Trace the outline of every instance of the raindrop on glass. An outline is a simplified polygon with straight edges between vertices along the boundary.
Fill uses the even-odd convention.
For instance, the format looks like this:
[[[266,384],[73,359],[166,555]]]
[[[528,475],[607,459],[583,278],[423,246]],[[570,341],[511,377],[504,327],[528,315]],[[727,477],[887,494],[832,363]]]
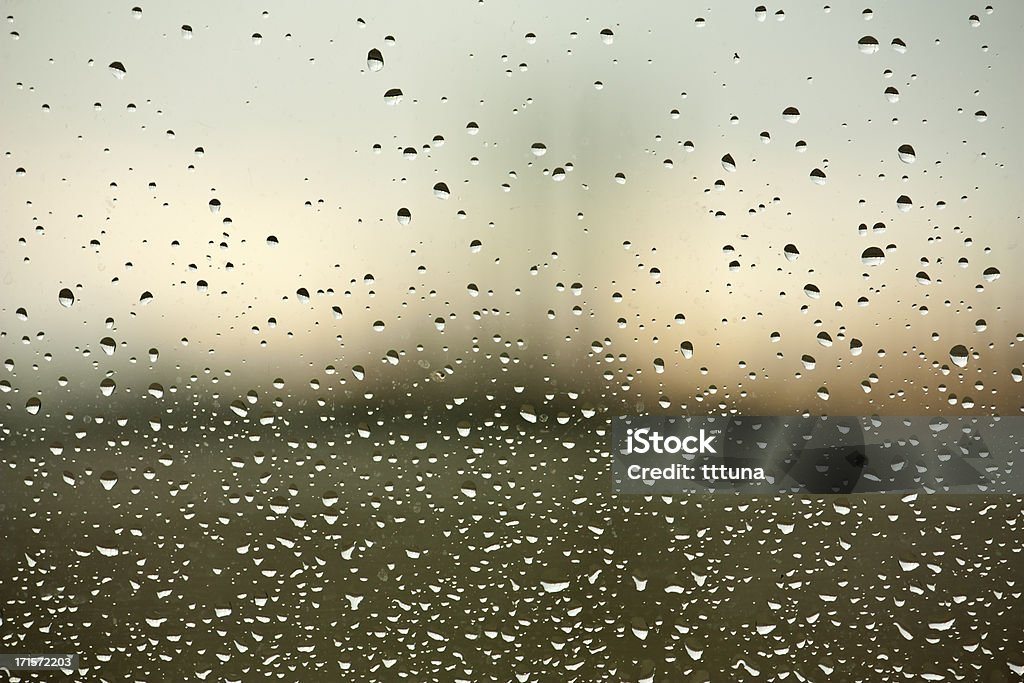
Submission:
[[[367,67],[372,72],[377,72],[383,69],[384,65],[384,62],[382,54],[378,49],[374,48],[369,51],[367,55]]]

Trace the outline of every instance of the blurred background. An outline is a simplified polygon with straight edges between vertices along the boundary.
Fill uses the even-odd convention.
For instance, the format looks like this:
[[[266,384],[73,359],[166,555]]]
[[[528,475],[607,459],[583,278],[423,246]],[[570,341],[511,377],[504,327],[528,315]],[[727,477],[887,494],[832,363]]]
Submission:
[[[1018,257],[1023,9],[1016,5],[888,3],[866,7],[520,2],[217,4],[3,3],[0,127],[0,482],[0,650],[81,651],[88,680],[152,680],[174,674],[210,680],[718,680],[820,679],[896,680],[900,674],[1008,681],[1023,671],[1020,610],[1019,498],[659,499],[610,495],[607,418],[621,414],[880,415],[1019,414],[1023,335]]]

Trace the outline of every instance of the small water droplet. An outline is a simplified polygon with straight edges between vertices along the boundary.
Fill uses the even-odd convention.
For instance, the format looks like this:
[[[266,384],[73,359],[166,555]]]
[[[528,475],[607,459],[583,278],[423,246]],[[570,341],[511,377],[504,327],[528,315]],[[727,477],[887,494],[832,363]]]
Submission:
[[[898,156],[901,161],[908,164],[916,162],[916,154],[914,148],[908,144],[903,144],[898,149]]]
[[[102,395],[106,397],[111,396],[114,392],[116,388],[116,384],[113,379],[109,378],[104,378],[100,383],[100,390]]]
[[[860,51],[865,54],[873,54],[878,52],[880,48],[877,39],[872,36],[865,36],[858,40],[858,46]]]
[[[32,397],[27,400],[25,406],[26,411],[30,414],[34,415],[38,414],[41,408],[41,400],[36,397]]]
[[[878,247],[869,247],[862,252],[861,258],[863,265],[870,266],[879,266],[883,264],[885,259],[884,251]]]
[[[384,60],[382,54],[378,49],[374,48],[369,51],[367,55],[367,67],[372,72],[377,72],[383,69],[384,65]]]

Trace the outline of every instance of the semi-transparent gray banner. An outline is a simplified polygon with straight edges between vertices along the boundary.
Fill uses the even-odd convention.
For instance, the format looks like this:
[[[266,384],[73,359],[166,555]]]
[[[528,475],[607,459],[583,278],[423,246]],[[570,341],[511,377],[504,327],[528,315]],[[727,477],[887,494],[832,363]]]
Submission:
[[[1024,417],[810,417],[748,416],[740,417],[618,417],[613,420],[613,493],[656,494],[733,492],[754,494],[937,493],[1024,493],[1024,461],[1022,445]]]

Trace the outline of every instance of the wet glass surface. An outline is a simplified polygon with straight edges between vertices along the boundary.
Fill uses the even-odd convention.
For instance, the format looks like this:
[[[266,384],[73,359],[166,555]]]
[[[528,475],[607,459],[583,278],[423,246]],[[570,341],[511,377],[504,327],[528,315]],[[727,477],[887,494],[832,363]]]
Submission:
[[[1024,673],[1020,496],[649,497],[611,494],[610,421],[614,415],[1019,415],[1022,409],[1020,213],[1022,6],[910,2],[874,7],[515,2],[258,5],[5,2],[0,50],[0,584],[0,652],[80,653],[79,672],[11,672],[12,680],[704,681],[1016,681]]]

